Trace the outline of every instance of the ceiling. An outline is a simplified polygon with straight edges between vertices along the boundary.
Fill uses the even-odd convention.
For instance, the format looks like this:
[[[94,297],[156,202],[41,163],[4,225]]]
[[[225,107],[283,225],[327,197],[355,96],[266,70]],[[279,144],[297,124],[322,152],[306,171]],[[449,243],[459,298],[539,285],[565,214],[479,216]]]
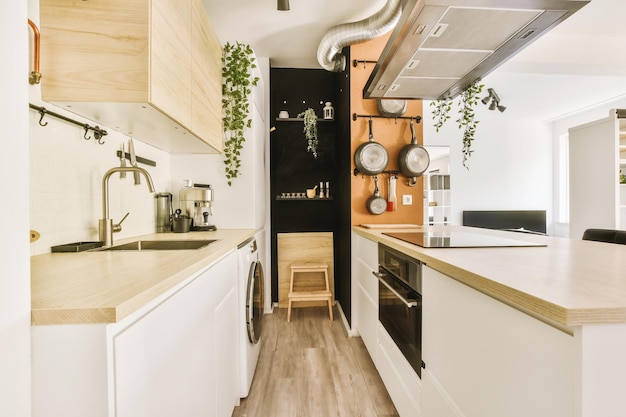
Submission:
[[[592,0],[589,4],[486,77],[484,81],[487,86],[495,88],[507,110],[507,114],[514,114],[518,117],[535,118],[550,120],[572,112],[618,98],[626,95],[626,26],[623,21],[626,14],[626,3],[622,0]],[[276,11],[276,0],[202,0],[208,12],[213,25],[222,43],[237,41],[250,44],[258,56],[269,57],[271,67],[302,68],[320,68],[316,58],[317,48],[326,31],[333,26],[367,18],[382,7],[387,0],[290,0],[290,11]]]

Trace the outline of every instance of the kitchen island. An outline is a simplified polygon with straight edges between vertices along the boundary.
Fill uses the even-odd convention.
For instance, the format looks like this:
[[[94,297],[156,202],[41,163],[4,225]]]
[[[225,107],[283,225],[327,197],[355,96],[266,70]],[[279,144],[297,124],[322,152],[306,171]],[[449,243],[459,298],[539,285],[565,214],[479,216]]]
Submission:
[[[96,417],[147,417],[181,415],[209,415],[228,417],[239,400],[239,298],[237,246],[256,234],[254,229],[242,229],[180,234],[168,233],[149,235],[122,240],[114,244],[138,240],[217,240],[204,248],[188,250],[99,251],[75,253],[53,253],[31,257],[32,290],[33,416]]]
[[[441,228],[425,228],[424,231],[461,231],[547,244],[543,247],[454,248],[424,248],[384,235],[402,230],[353,228],[357,254],[361,246],[369,247],[369,258],[376,243],[382,243],[423,262],[423,359],[426,364],[415,404],[423,417],[442,416],[570,416],[577,417],[622,416],[626,411],[626,400],[623,395],[626,389],[626,260],[626,246],[489,230],[449,226]],[[368,325],[358,321],[368,315],[358,301],[368,298],[356,296],[353,309],[356,329],[367,333]],[[363,293],[368,284],[360,284],[358,276],[353,282],[353,294]],[[383,345],[379,334],[379,351]]]

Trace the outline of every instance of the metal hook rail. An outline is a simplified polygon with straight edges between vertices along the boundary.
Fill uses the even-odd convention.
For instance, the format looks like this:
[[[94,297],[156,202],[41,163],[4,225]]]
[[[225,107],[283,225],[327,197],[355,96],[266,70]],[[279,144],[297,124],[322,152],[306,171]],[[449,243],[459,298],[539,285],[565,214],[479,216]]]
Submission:
[[[378,61],[370,60],[360,60],[354,59],[353,62],[353,67],[357,67],[359,63],[363,63],[363,67],[366,68],[366,64],[371,63],[376,64],[377,62]]]
[[[418,123],[420,123],[423,117],[419,116],[391,116],[393,117],[378,115],[359,115],[355,113],[354,113],[352,117],[353,121],[355,121],[359,118],[374,118],[395,119],[399,119],[414,120]]]
[[[80,122],[60,114],[50,111],[43,107],[37,106],[29,103],[29,108],[38,111],[40,115],[39,124],[41,126],[47,126],[48,122],[43,122],[44,115],[49,115],[84,128],[85,132],[83,136],[85,140],[90,140],[91,138],[88,134],[90,130],[93,132],[93,136],[101,146],[105,143],[103,139],[108,133],[106,130],[102,129],[98,126],[93,127],[88,124]]]

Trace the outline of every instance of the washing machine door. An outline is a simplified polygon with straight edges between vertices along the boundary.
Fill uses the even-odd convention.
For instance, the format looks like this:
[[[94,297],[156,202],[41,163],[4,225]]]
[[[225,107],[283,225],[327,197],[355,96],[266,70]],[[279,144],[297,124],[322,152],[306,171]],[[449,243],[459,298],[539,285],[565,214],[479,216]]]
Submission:
[[[251,264],[247,284],[246,309],[246,321],[248,337],[251,343],[256,344],[260,339],[262,328],[262,321],[264,306],[264,276],[261,262],[256,261]]]

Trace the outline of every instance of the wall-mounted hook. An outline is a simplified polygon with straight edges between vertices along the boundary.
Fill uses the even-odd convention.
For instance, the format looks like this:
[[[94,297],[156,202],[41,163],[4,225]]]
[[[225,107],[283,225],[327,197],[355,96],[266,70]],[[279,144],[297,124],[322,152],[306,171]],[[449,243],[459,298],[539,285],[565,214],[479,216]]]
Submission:
[[[44,127],[48,125],[48,122],[43,122],[43,119],[46,113],[45,109],[42,108],[39,112],[40,113],[40,117],[39,122],[38,122],[40,126],[44,126]]]
[[[38,111],[40,114],[39,126],[47,126],[48,122],[43,122],[43,119],[46,114],[84,128],[85,132],[83,136],[85,140],[90,140],[91,138],[88,134],[90,130],[94,131],[94,136],[97,140],[100,145],[104,144],[103,137],[107,135],[107,131],[98,127],[100,126],[93,127],[88,124],[80,122],[63,115],[50,111],[43,107],[37,106],[29,103],[29,108]]]
[[[94,137],[98,142],[98,144],[102,145],[105,143],[103,139],[103,136],[107,135],[107,132],[100,129],[97,125],[94,129]]]
[[[383,118],[388,119],[391,117],[379,115],[360,115],[356,113],[353,113],[352,118],[353,121],[355,121],[359,118],[369,118],[370,120],[373,118]],[[396,120],[396,124],[398,119],[411,120],[413,120],[419,123],[421,122],[422,118],[421,116],[394,116],[396,117],[392,117]]]
[[[366,69],[366,64],[368,63],[372,63],[376,64],[377,62],[378,61],[368,60],[360,60],[354,59],[353,62],[353,67],[357,67],[359,62],[362,62],[363,64],[363,68]]]

